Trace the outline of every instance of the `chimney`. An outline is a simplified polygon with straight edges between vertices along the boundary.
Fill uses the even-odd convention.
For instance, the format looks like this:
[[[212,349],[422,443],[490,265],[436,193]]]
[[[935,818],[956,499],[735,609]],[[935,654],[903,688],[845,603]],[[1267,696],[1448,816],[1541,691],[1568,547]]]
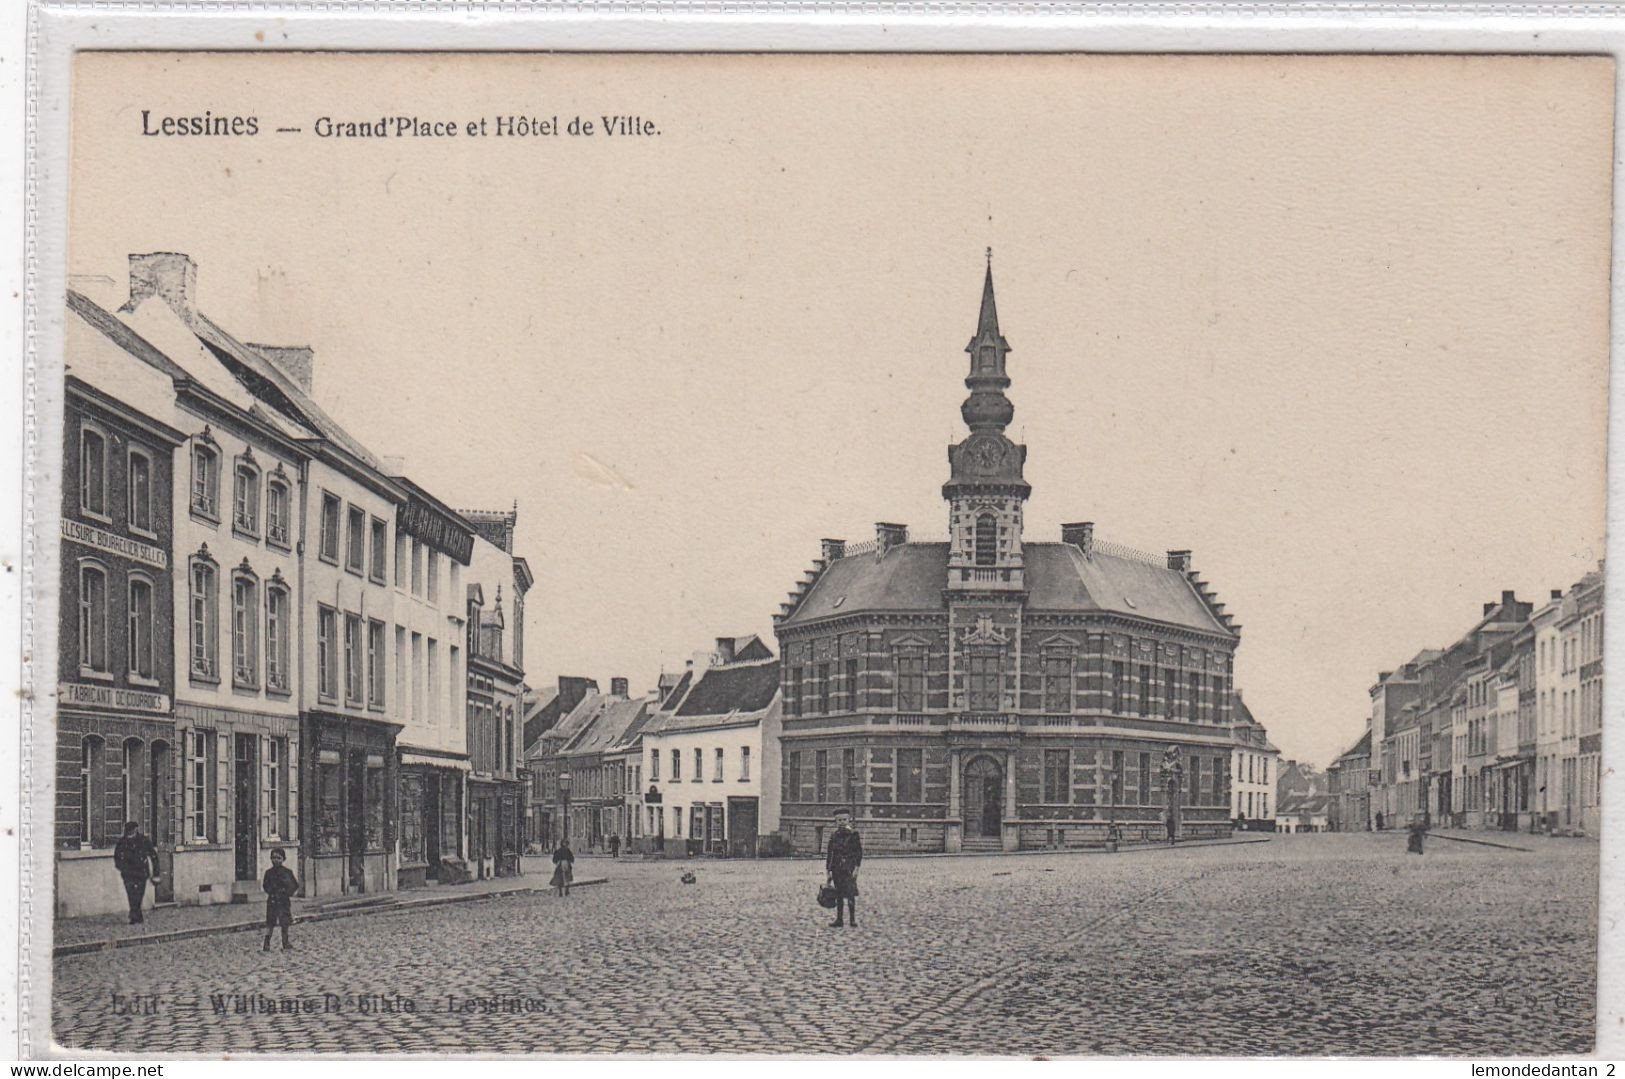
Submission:
[[[1077,546],[1086,557],[1092,555],[1094,534],[1094,526],[1093,522],[1062,523],[1062,542]]]
[[[1500,603],[1503,608],[1511,609],[1516,607],[1517,603],[1514,590],[1502,590]]]
[[[730,637],[718,637],[715,652],[719,666],[733,663],[735,656],[735,640]]]
[[[276,346],[260,344],[251,344],[247,346],[269,361],[308,394],[313,393],[314,353],[310,346]]]
[[[1550,599],[1553,601],[1560,601],[1563,597],[1563,593],[1561,589],[1550,589]]]
[[[612,677],[610,681],[610,695],[624,698],[629,696],[629,683],[627,678],[623,677]]]
[[[821,556],[826,565],[845,557],[845,540],[839,539],[826,538],[821,540]]]
[[[129,259],[129,279],[130,297],[123,310],[129,311],[148,299],[155,296],[161,299],[189,325],[195,318],[196,265],[190,257],[181,253],[155,252],[146,254],[130,254]]]
[[[1483,614],[1486,616],[1492,613],[1495,609],[1497,605],[1494,601],[1483,603]]]
[[[882,554],[897,546],[908,542],[908,527],[904,524],[876,522],[876,537],[878,549],[878,553]]]
[[[1166,552],[1167,558],[1167,568],[1182,572],[1188,572],[1191,567],[1191,550],[1170,550]]]

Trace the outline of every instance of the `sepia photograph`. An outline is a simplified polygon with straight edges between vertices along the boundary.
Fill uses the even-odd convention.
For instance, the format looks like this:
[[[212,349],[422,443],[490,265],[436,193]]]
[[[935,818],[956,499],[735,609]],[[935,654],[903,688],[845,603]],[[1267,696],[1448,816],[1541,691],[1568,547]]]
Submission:
[[[72,59],[63,291],[39,299],[62,344],[35,376],[47,408],[34,472],[35,744],[23,781],[51,808],[32,822],[34,935],[49,937],[46,1055],[204,1055],[1588,1057],[1597,1045],[1615,60],[1605,56],[270,52],[82,51]]]

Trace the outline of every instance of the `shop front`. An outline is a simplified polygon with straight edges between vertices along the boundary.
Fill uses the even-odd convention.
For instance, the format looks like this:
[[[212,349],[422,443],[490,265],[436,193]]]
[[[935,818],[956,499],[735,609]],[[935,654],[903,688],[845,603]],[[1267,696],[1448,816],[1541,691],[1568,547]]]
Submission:
[[[395,856],[398,767],[395,741],[400,724],[333,713],[307,712],[302,716],[306,807],[307,828],[303,847],[305,895],[314,896],[384,892],[396,888]]]
[[[467,877],[463,845],[464,786],[469,764],[461,755],[432,753],[418,750],[401,750],[398,787],[399,847],[397,876],[399,888],[421,887],[429,881],[453,882]]]

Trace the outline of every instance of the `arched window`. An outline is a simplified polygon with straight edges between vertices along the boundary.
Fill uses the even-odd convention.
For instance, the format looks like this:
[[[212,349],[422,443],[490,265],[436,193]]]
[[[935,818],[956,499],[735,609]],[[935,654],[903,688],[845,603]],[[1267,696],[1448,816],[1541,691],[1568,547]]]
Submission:
[[[107,439],[104,433],[90,426],[83,426],[80,433],[80,505],[83,512],[105,519],[108,513],[107,490]]]
[[[234,470],[234,494],[233,527],[238,531],[254,536],[259,536],[260,518],[260,471],[250,451],[237,459]]]
[[[144,451],[132,448],[129,453],[127,465],[127,480],[128,523],[131,529],[151,534],[153,530],[153,513],[151,483],[152,479],[152,460]]]
[[[145,574],[131,573],[128,583],[128,609],[127,660],[129,673],[132,678],[149,679],[156,678],[154,647],[154,589],[152,581]]]
[[[92,735],[82,739],[80,778],[81,791],[80,808],[80,845],[101,846],[106,844],[104,776],[104,742],[100,737]]]
[[[245,687],[257,687],[259,667],[259,588],[257,580],[248,569],[245,561],[243,568],[234,573],[232,583],[232,651],[234,684]]]
[[[79,603],[78,632],[79,664],[82,671],[108,673],[107,600],[107,572],[100,563],[87,560],[80,563],[79,578]]]
[[[190,668],[192,675],[210,680],[218,677],[218,612],[217,573],[212,558],[208,558],[206,550],[192,561],[190,575],[189,614]]]
[[[218,448],[207,429],[193,442],[192,455],[192,472],[190,505],[193,512],[217,522],[219,518],[219,481],[220,461]]]
[[[997,522],[992,514],[983,514],[978,516],[975,527],[974,561],[977,566],[992,566],[997,564]]]

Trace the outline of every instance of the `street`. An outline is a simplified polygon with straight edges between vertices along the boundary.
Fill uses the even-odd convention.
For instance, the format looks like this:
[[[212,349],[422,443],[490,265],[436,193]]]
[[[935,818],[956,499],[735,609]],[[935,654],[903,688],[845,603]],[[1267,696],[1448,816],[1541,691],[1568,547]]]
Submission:
[[[610,878],[565,900],[542,893],[294,926],[295,951],[261,954],[258,934],[218,935],[58,959],[54,1001],[56,1038],[67,1046],[162,1054],[275,1051],[619,1053],[1164,1054],[1543,1055],[1587,1052],[1593,1044],[1598,855],[1594,841],[1485,835],[1534,849],[1529,853],[1431,839],[1425,857],[1406,856],[1403,833],[1379,834],[1277,836],[1267,843],[1091,854],[871,859],[861,872],[858,929],[835,930],[813,899],[822,871],[814,861],[645,862],[582,858],[577,874]],[[684,867],[695,869],[697,884],[679,883]]]

